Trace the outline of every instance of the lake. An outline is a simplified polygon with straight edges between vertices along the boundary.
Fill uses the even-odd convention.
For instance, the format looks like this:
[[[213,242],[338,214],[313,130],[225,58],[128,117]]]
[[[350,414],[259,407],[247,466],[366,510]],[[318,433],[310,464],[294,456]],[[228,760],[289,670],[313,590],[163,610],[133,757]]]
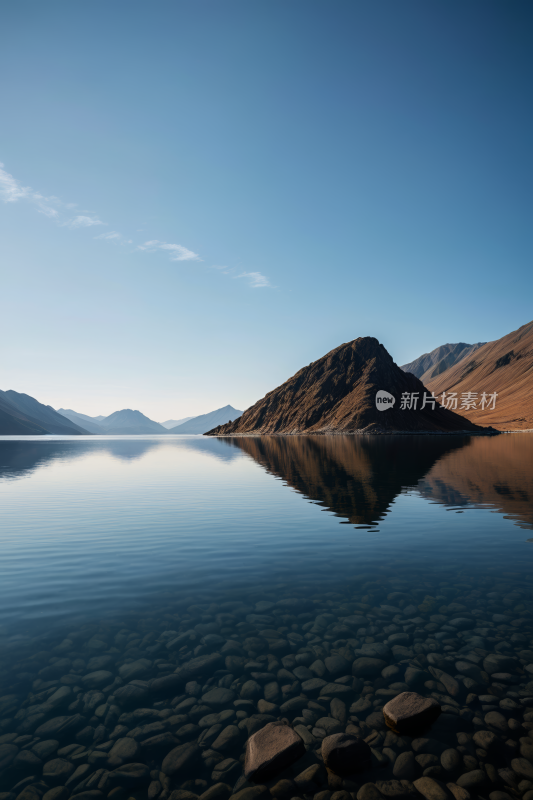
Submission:
[[[267,784],[268,797],[305,797],[326,791],[347,791],[363,800],[403,795],[420,776],[463,787],[485,798],[496,789],[518,797],[533,788],[533,605],[533,435],[513,434],[492,437],[432,436],[324,436],[213,438],[197,436],[128,437],[0,437],[0,799],[131,797],[220,800],[254,785],[242,776],[245,740],[269,722],[284,718],[305,741],[306,755]],[[442,714],[424,738],[400,736],[384,727],[382,707],[402,691],[415,691],[440,703]],[[366,739],[372,749],[372,769],[343,779],[324,772],[320,744],[328,734],[347,731]],[[298,776],[312,767],[313,785]],[[291,782],[275,791],[276,779]],[[368,783],[382,793],[369,795]]]

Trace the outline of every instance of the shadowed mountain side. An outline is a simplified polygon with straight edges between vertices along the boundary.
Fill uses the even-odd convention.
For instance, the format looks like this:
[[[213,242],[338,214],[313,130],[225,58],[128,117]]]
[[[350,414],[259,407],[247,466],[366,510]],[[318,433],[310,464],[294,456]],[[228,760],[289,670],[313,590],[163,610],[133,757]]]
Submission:
[[[486,343],[482,342],[472,345],[465,343],[446,344],[438,347],[429,353],[424,354],[413,361],[400,367],[403,371],[412,373],[417,377],[426,385],[431,378],[434,378],[452,366],[460,360],[470,355]]]
[[[460,412],[466,417],[477,424],[493,426],[500,430],[519,430],[533,428],[533,322],[531,322],[498,340],[486,344],[475,352],[473,356],[464,358],[455,365],[428,383],[428,388],[438,396],[445,392],[456,392],[459,398],[465,392],[477,392],[480,399],[482,391],[488,394],[498,392],[495,410],[486,410],[474,409]]]
[[[230,446],[239,448],[250,456],[268,472],[283,479],[287,485],[355,525],[374,525],[383,517],[398,494],[406,487],[414,487],[446,453],[470,448],[471,437],[409,437],[407,441],[402,437],[352,437],[344,436],[326,437],[304,436],[294,437],[260,436],[254,437],[237,437],[225,440]]]
[[[48,433],[44,428],[28,418],[11,405],[0,398],[0,435],[43,435]]]
[[[47,433],[62,435],[87,435],[88,431],[55,411],[51,406],[42,404],[34,398],[26,394],[11,390],[1,393],[7,400],[29,418],[33,420],[46,429]]]
[[[533,528],[533,435],[502,435],[490,442],[490,450],[486,437],[473,437],[470,447],[452,451],[442,457],[419,483],[418,490],[423,497],[448,505],[473,505],[477,507],[491,507],[516,521],[517,526],[529,529]]]
[[[340,346],[303,369],[244,412],[239,419],[209,431],[209,435],[223,436],[248,434],[353,433],[432,432],[482,432],[483,430],[457,414],[437,406],[403,410],[399,407],[402,393],[418,393],[420,406],[426,388],[415,376],[400,369],[383,346],[374,337],[362,337]],[[396,403],[382,412],[376,406],[376,393],[380,390],[393,395]]]
[[[56,412],[51,406],[44,405],[31,396],[11,390],[6,391],[0,391],[0,410],[5,413],[0,418],[0,435],[36,435],[47,434],[70,435],[83,435],[88,433],[87,431]]]

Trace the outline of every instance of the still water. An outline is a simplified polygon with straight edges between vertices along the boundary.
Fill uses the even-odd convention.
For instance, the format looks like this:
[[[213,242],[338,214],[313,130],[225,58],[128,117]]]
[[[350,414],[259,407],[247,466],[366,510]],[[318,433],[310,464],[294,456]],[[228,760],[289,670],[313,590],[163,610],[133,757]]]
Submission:
[[[71,793],[93,797],[142,797],[192,800],[217,786],[211,800],[249,786],[241,772],[246,738],[267,722],[284,717],[306,738],[307,756],[283,777],[292,782],[288,798],[315,794],[297,781],[299,772],[320,762],[320,741],[332,732],[351,731],[372,742],[374,770],[354,781],[317,776],[315,793],[345,789],[355,794],[370,781],[386,796],[402,793],[393,780],[430,776],[444,784],[459,780],[482,797],[497,789],[521,796],[533,788],[525,765],[533,756],[533,737],[527,741],[533,715],[533,569],[533,435],[519,434],[488,438],[443,436],[198,438],[194,437],[0,438],[0,799],[64,799]],[[417,752],[412,742],[385,731],[381,709],[386,701],[407,688],[438,699],[444,711],[427,745]],[[472,738],[486,730],[498,739],[490,753]],[[171,756],[181,746],[185,760],[176,767]],[[138,764],[137,773],[124,777],[124,764]],[[456,753],[444,763],[438,748]]]

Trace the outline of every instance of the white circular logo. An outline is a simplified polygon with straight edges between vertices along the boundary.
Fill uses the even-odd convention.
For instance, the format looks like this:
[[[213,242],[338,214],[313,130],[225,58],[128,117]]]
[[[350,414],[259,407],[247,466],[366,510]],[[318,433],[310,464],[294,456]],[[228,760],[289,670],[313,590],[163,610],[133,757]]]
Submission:
[[[395,397],[389,393],[383,390],[379,390],[376,394],[376,408],[381,411],[384,411],[388,409],[393,407],[395,403]]]

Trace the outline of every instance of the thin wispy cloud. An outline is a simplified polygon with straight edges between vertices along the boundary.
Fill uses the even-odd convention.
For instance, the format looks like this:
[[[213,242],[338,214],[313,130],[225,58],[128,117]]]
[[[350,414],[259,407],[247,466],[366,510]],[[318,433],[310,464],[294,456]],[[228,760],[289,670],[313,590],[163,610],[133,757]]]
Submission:
[[[43,205],[40,209],[39,207],[38,213],[44,214],[46,216],[50,218],[54,218],[58,217],[58,210],[50,207],[47,207]]]
[[[116,231],[105,232],[94,237],[94,239],[98,239],[110,241],[113,240],[121,240],[122,238],[121,234]]]
[[[66,219],[64,218],[78,206],[74,203],[63,203],[57,196],[45,196],[29,187],[24,185],[4,169],[4,164],[0,162],[0,198],[7,203],[12,203],[20,201],[27,201],[36,206],[39,213],[57,221],[60,226],[72,228],[83,228],[107,224],[100,220],[94,214],[90,216],[81,214]]]
[[[70,228],[84,228],[102,225],[107,225],[96,217],[92,217],[81,215],[79,215],[74,218],[62,224]]]
[[[272,286],[268,278],[258,271],[252,272],[243,272],[235,276],[237,278],[243,278],[248,280],[251,288],[264,288],[268,287],[271,288]]]
[[[57,197],[52,196],[47,197],[35,191],[30,187],[25,187],[12,175],[4,169],[4,164],[0,161],[0,196],[5,203],[12,203],[21,200],[29,201],[37,206],[39,212],[51,218],[58,216],[58,212],[54,205],[60,202]]]
[[[0,199],[5,203],[28,202],[36,207],[38,212],[55,221],[60,227],[83,230],[108,225],[95,214],[84,209],[84,213],[76,213],[77,203],[67,203],[54,196],[46,196],[23,184],[4,169],[4,164],[0,162]],[[162,251],[168,255],[170,262],[203,262],[198,254],[186,247],[180,244],[153,239],[137,245],[136,250],[148,252]],[[250,288],[274,288],[267,277],[258,271],[250,271],[238,272],[236,268],[221,266],[212,267],[233,279],[245,279]],[[135,244],[131,239],[125,239],[120,232],[112,230],[102,233],[92,238],[122,245]],[[138,229],[138,233],[144,229]]]
[[[236,268],[219,265],[213,265],[213,269],[219,270],[222,274],[227,275],[233,279],[247,279],[248,283],[251,288],[275,288],[270,282],[268,278],[259,271],[242,272],[238,272]]]
[[[177,244],[162,242],[158,240],[150,240],[141,245],[137,245],[139,250],[152,252],[158,250],[168,251],[170,254],[170,261],[201,261],[199,255],[181,245]]]
[[[32,193],[31,187],[24,187],[10,174],[4,170],[4,164],[0,162],[0,194],[5,202],[15,202],[21,199],[29,198]]]

